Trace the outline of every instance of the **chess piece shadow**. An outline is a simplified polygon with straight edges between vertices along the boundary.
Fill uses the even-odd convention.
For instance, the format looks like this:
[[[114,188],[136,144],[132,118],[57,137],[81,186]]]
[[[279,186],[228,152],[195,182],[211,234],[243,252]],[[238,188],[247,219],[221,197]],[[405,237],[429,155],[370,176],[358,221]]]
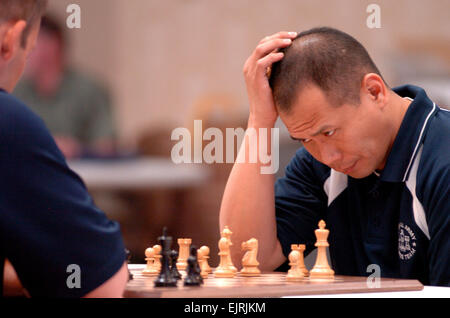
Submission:
[[[170,270],[172,277],[178,280],[179,280],[183,277],[182,276],[178,270],[177,267],[177,263],[178,253],[176,250],[172,250],[170,254],[171,261],[171,265]]]
[[[129,265],[128,267],[131,257],[131,252],[127,249],[125,249],[125,251],[127,259],[127,263],[128,277],[128,281],[133,280],[133,275],[129,269]]]

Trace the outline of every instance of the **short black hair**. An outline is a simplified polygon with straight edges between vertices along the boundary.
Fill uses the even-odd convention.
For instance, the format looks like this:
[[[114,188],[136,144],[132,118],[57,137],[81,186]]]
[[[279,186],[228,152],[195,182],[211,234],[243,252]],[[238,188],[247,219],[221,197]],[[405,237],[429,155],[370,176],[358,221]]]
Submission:
[[[362,78],[368,73],[375,73],[382,77],[378,69],[363,46],[351,36],[334,28],[326,27],[318,27],[299,33],[290,46],[281,50],[285,55],[281,61],[273,64],[269,80],[277,107],[281,111],[289,114],[292,104],[302,88],[309,84],[315,84],[322,90],[333,105],[339,106],[346,102],[359,105],[360,99],[359,95]]]

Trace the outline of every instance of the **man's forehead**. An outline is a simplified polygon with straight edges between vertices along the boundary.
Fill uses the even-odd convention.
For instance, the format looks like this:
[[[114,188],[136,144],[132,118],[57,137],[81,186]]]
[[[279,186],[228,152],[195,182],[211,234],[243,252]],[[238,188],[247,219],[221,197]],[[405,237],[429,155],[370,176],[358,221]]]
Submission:
[[[305,114],[301,115],[301,114],[292,113],[288,115],[283,115],[279,114],[281,119],[285,125],[291,137],[295,138],[296,137],[305,137],[314,131],[321,123],[326,122],[326,120],[323,120],[317,112],[312,113],[307,115]]]
[[[291,123],[291,124],[296,123],[296,126],[302,127],[302,129],[313,125],[324,117],[331,115],[333,108],[330,104],[325,95],[318,87],[305,87],[299,91],[291,107],[289,112],[280,112],[280,117],[282,117],[283,121]]]
[[[316,111],[306,111],[304,112],[300,112],[296,114],[291,114],[293,115],[289,116],[289,121],[293,127],[294,128],[298,130],[307,130],[313,127],[321,118],[320,114]]]
[[[316,85],[312,83],[307,84],[302,86],[298,88],[292,106],[293,109],[298,107],[303,108],[308,107],[306,106],[313,105],[315,108],[318,104],[322,105],[326,104],[326,105],[330,104],[326,93],[321,88]]]

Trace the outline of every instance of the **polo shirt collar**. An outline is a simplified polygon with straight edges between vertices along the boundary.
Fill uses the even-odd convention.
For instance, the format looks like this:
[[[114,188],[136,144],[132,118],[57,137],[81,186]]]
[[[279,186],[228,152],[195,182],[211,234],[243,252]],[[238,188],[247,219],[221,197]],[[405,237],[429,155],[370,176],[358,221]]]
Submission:
[[[420,87],[409,85],[405,85],[393,89],[393,91],[402,97],[408,97],[413,99],[406,113],[388,157],[385,168],[381,173],[380,180],[390,182],[405,182],[407,178],[414,159],[424,138],[429,121],[432,115],[437,111],[437,107],[428,97],[425,91]]]

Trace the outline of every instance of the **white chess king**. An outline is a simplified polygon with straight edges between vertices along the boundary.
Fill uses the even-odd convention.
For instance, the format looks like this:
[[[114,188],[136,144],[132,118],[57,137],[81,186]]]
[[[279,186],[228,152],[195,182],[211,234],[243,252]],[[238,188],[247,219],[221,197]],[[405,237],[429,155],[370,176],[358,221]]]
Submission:
[[[329,245],[327,239],[329,234],[329,230],[325,229],[326,224],[322,219],[319,223],[319,229],[315,230],[315,234],[317,239],[315,246],[318,248],[316,262],[313,268],[310,272],[310,279],[334,279],[334,272],[329,265],[327,257],[326,249]]]

